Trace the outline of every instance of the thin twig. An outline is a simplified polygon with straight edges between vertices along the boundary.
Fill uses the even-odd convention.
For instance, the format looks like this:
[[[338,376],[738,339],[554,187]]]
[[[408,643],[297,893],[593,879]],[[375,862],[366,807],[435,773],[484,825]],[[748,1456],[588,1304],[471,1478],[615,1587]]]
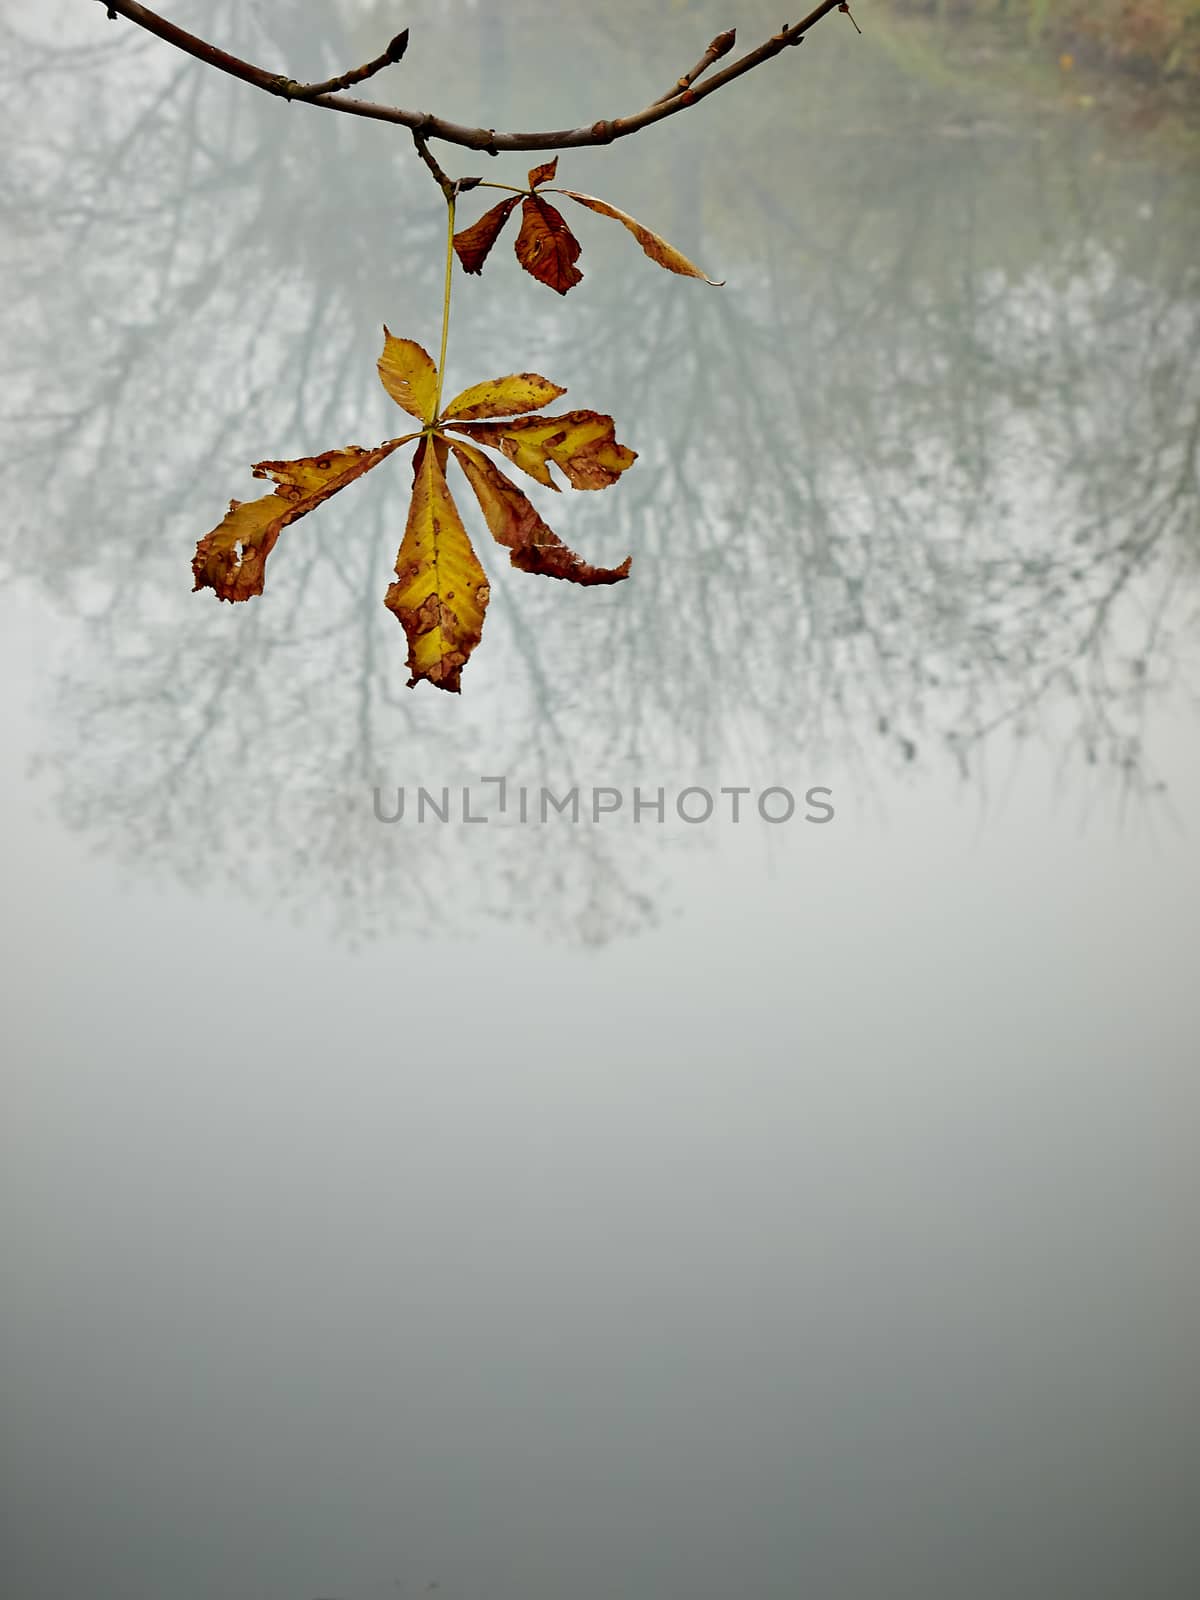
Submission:
[[[677,80],[666,93],[658,97],[654,104],[660,104],[673,99],[687,90],[712,65],[731,50],[736,40],[736,29],[729,29],[716,37],[709,45],[703,57],[692,69]]]
[[[548,151],[606,144],[628,136],[693,104],[788,48],[801,43],[807,31],[838,6],[841,0],[823,0],[805,19],[779,32],[720,71],[668,99],[658,101],[629,116],[570,129],[523,133],[499,133],[490,129],[460,125],[428,113],[344,97],[340,94],[311,92],[303,96],[303,103],[362,117],[402,125],[431,138],[494,154],[504,151]],[[299,98],[294,91],[303,87],[284,75],[274,74],[230,54],[174,25],[134,0],[99,0],[111,15],[118,14],[200,60],[269,93],[289,99]]]
[[[428,148],[427,140],[423,132],[414,129],[412,135],[418,154],[428,168],[441,189],[448,205],[453,201],[456,191],[456,184],[442,169]]]
[[[390,64],[398,63],[404,55],[408,45],[409,33],[405,27],[389,44],[383,54],[362,66],[353,69],[337,77],[314,84],[295,85],[290,98],[309,99],[326,94],[332,94],[357,84],[374,75]]]

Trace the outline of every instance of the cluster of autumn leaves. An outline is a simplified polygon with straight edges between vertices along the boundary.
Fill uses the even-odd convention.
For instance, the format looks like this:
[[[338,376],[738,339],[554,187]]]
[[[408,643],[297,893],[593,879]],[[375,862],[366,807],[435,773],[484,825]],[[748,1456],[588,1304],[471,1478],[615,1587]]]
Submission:
[[[514,249],[521,266],[534,277],[563,295],[584,276],[576,265],[582,249],[560,212],[545,197],[546,193],[561,194],[592,211],[620,222],[630,231],[650,258],[667,270],[718,285],[676,249],[632,217],[607,202],[573,190],[545,188],[556,176],[557,159],[532,169],[528,175],[529,191],[511,195],[487,211],[476,223],[454,235],[453,244],[460,262],[467,273],[478,273],[520,199],[523,219]]]
[[[567,391],[537,373],[519,373],[474,384],[439,410],[440,380],[436,364],[420,345],[386,330],[378,372],[387,394],[422,427],[371,449],[351,446],[294,461],[260,461],[252,473],[277,485],[273,492],[253,502],[232,501],[224,520],[199,542],[193,561],[194,589],[211,588],[221,600],[243,601],[263,592],[265,563],[284,529],[378,465],[402,445],[418,440],[407,523],[385,602],[407,634],[410,687],[422,680],[457,693],[463,668],[480,639],[490,588],[446,481],[451,455],[473,489],[489,531],[519,569],[586,585],[613,584],[629,575],[630,558],[613,568],[592,566],[569,549],[547,525],[526,495],[494,462],[490,450],[545,487],[559,489],[550,468],[557,468],[575,490],[607,488],[633,463],[637,453],[616,441],[613,418],[588,410],[539,414]],[[478,273],[519,199],[524,212],[515,250],[523,268],[561,294],[580,281],[578,244],[559,212],[538,192],[555,176],[557,159],[529,172],[529,190],[505,199],[452,240],[463,269]],[[665,241],[608,203],[566,190],[556,191],[627,226],[651,258],[670,271],[704,279],[703,273]]]

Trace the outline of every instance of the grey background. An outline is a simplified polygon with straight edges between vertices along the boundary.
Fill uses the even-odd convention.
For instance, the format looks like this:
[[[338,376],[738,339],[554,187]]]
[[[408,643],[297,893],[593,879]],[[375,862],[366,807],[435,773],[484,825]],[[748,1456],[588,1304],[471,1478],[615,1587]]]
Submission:
[[[6,507],[0,566],[5,996],[3,1592],[25,1600],[313,1600],[317,1596],[610,1597],[1179,1597],[1198,1592],[1195,929],[1200,190],[1187,147],[1145,146],[1099,110],[989,87],[886,16],[824,22],[801,49],[633,142],[564,156],[560,176],[640,215],[730,284],[720,291],[658,273],[620,228],[579,213],[585,281],[562,301],[520,274],[505,241],[480,281],[456,275],[448,383],[531,367],[570,387],[566,403],[612,411],[639,464],[604,495],[532,495],[565,539],[596,562],[635,556],[628,584],[583,592],[513,572],[480,535],[493,603],[460,699],[405,687],[402,634],[381,604],[403,525],[408,468],[390,464],[282,536],[262,599],[234,608],[190,592],[190,553],[259,460],[384,438],[396,425],[373,371],[382,322],[437,349],[443,209],[404,137],[223,81],[91,6],[4,0],[0,222]],[[414,42],[378,94],[500,127],[585,121],[646,103],[732,18],[712,5],[360,5],[178,3],[170,15],[297,77],[362,61],[406,20]],[[381,826],[371,788],[468,783],[501,771],[517,784],[830,786],[832,825]],[[749,3],[735,17],[748,44],[781,20]],[[456,174],[488,160],[441,150]]]

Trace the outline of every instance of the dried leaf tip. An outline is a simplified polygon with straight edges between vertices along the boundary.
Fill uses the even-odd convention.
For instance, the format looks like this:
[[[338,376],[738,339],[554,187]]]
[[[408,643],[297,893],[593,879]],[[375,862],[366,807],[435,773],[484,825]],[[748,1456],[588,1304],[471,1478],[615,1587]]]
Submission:
[[[626,213],[604,201],[575,191],[563,189],[554,192],[562,193],[590,210],[618,221],[635,237],[647,256],[665,269],[681,275],[703,280],[714,286],[724,286],[725,280],[713,280],[672,245]]]

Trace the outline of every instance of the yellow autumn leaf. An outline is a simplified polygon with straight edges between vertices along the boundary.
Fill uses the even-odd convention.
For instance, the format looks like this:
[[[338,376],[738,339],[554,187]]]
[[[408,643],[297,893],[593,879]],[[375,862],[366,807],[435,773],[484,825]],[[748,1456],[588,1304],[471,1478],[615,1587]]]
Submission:
[[[422,439],[414,459],[414,486],[405,533],[396,561],[396,578],[387,591],[385,604],[400,619],[409,642],[410,688],[423,679],[446,691],[459,692],[462,668],[479,641],[490,591],[487,579],[471,545],[445,481],[444,467],[448,446],[442,439]]]
[[[550,192],[563,194],[596,213],[618,221],[633,234],[646,254],[659,265],[671,272],[702,280],[714,286],[723,286],[725,280],[713,280],[673,246],[631,216],[605,201],[582,193],[565,189],[555,189]]]
[[[422,346],[414,341],[395,337],[384,325],[385,346],[377,365],[381,382],[391,398],[407,412],[425,423],[432,422],[437,398],[437,369],[432,359]]]
[[[481,451],[464,440],[451,440],[451,449],[472,486],[490,530],[498,542],[511,550],[511,565],[525,571],[560,578],[583,585],[612,584],[625,578],[630,571],[631,557],[613,569],[593,566],[574,553],[546,524],[523,492]]]
[[[472,438],[475,442],[499,450],[518,467],[546,487],[559,488],[549,471],[550,462],[561,469],[574,489],[597,489],[611,485],[637,459],[636,452],[616,442],[612,417],[581,409],[556,416],[517,417],[507,422],[447,422],[447,426]]]
[[[264,461],[253,466],[254,477],[272,479],[278,486],[275,492],[252,502],[231,501],[226,518],[198,543],[193,560],[194,591],[211,587],[220,599],[239,602],[262,593],[265,563],[284,527],[302,517],[371,469],[415,435],[409,435],[368,450],[356,445],[293,461]]]
[[[221,600],[242,601],[263,591],[265,563],[284,528],[372,469],[404,444],[418,440],[413,462],[413,485],[405,529],[385,603],[402,624],[408,639],[409,687],[423,680],[445,691],[460,692],[462,670],[479,641],[491,590],[445,480],[451,450],[476,495],[489,529],[519,569],[586,585],[614,584],[629,575],[631,558],[612,568],[594,566],[575,554],[546,524],[530,501],[477,446],[493,449],[544,484],[557,488],[549,470],[556,465],[577,490],[611,485],[636,459],[636,452],[617,442],[613,417],[583,409],[548,417],[535,411],[567,391],[538,373],[524,372],[478,382],[459,394],[440,418],[436,417],[439,374],[427,352],[412,340],[395,338],[385,327],[385,346],[377,366],[386,391],[425,426],[369,450],[355,445],[296,460],[259,462],[253,473],[274,482],[274,492],[250,503],[232,502],[224,520],[198,543],[193,560],[194,588],[211,588]]]
[[[536,410],[566,393],[564,388],[535,373],[522,373],[485,381],[472,386],[456,397],[444,410],[440,420],[464,420],[511,416]]]

